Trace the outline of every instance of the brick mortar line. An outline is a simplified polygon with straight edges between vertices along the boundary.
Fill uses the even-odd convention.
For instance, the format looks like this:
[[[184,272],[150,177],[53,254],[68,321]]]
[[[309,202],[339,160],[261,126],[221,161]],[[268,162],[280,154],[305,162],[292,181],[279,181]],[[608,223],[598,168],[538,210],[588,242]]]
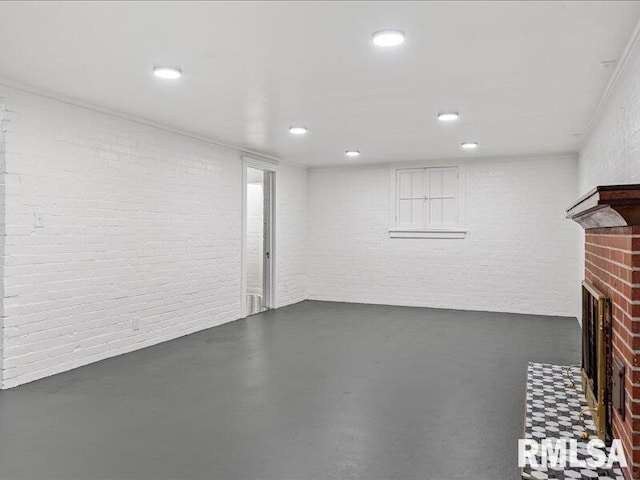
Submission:
[[[605,248],[611,250],[632,254],[640,254],[640,250],[629,250],[621,248],[610,246],[595,243],[591,242],[585,241],[585,246],[589,246],[589,245],[601,248]]]
[[[634,305],[640,305],[640,300],[635,300],[635,301],[630,299],[617,290],[614,291],[617,293],[629,303],[629,304]],[[597,275],[592,272],[591,272],[593,276],[605,284],[608,285],[604,280]]]
[[[610,275],[615,278],[619,280],[626,285],[632,288],[640,288],[640,283],[630,283],[618,276],[611,273],[607,272]],[[600,267],[592,262],[588,261],[590,260],[585,259],[585,263],[587,263],[600,270],[606,271],[604,268]]]
[[[590,233],[586,232],[585,235],[586,237],[590,236],[595,237],[606,237],[608,238],[612,237],[635,238],[640,238],[640,234],[624,234],[618,233],[614,234],[598,233]],[[624,227],[615,227],[618,228],[626,228]]]
[[[619,324],[623,327],[622,328],[629,336],[634,337],[640,337],[640,333],[636,334],[633,333],[627,329],[624,325],[619,322],[616,323]],[[612,329],[613,334],[617,333],[616,331]]]
[[[640,267],[635,267],[627,265],[614,261],[614,260],[603,257],[593,252],[589,251],[585,251],[585,253],[589,253],[589,254],[606,261],[618,266],[622,267],[633,272],[640,271]]]
[[[632,322],[640,321],[640,317],[633,317],[632,315],[620,308],[617,309],[622,312],[625,317],[626,317]],[[626,330],[626,328],[623,323],[622,325]],[[620,320],[618,323],[622,323]],[[613,312],[612,314],[612,319],[613,317]]]
[[[601,248],[618,252],[620,252],[633,255],[640,255],[640,251],[636,250],[628,250],[614,247],[597,244],[588,242],[585,242],[585,247],[587,246],[591,246]]]
[[[640,350],[636,349],[633,349],[617,332],[613,332],[615,336],[620,339],[621,343],[630,351],[632,355],[640,355]],[[624,359],[625,357],[624,352],[617,346],[612,342],[613,346],[613,348],[617,350]],[[630,366],[633,372],[640,371],[640,367],[636,367]]]

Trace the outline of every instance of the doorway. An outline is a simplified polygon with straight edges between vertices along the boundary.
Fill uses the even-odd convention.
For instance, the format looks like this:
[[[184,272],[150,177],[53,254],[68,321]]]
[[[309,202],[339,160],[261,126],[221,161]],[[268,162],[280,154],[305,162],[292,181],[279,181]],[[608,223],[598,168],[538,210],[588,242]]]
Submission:
[[[245,166],[244,213],[244,278],[243,299],[244,316],[257,314],[273,307],[273,229],[273,190],[275,172],[254,166]]]

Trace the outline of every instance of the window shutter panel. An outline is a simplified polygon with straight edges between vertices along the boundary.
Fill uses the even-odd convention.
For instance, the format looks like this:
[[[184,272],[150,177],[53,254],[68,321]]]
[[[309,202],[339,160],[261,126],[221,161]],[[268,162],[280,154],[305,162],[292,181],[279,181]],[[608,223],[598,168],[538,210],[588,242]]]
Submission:
[[[454,225],[458,223],[457,208],[457,194],[458,172],[458,168],[450,168],[442,172],[443,186],[442,224],[447,225]]]
[[[397,188],[398,192],[397,211],[397,225],[404,228],[422,228],[425,223],[425,208],[424,204],[425,190],[424,170],[420,169],[397,170]]]

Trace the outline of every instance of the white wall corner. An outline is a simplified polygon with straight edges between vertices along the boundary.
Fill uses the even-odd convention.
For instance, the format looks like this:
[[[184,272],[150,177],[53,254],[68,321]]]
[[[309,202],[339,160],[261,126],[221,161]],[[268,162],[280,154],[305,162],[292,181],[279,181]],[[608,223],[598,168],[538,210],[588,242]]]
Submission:
[[[615,69],[603,93],[600,98],[585,130],[582,134],[578,149],[579,152],[587,139],[588,139],[614,94],[618,90],[621,79],[625,76],[632,59],[640,45],[640,19],[636,25],[618,61]]]
[[[636,183],[640,182],[640,158],[637,154],[640,138],[637,133],[640,129],[640,117],[638,113],[638,97],[640,93],[640,85],[637,80],[640,76],[640,22],[638,22],[618,62],[616,69],[603,93],[578,146],[579,154],[578,174],[579,178],[579,193],[583,194],[598,185],[613,184]]]

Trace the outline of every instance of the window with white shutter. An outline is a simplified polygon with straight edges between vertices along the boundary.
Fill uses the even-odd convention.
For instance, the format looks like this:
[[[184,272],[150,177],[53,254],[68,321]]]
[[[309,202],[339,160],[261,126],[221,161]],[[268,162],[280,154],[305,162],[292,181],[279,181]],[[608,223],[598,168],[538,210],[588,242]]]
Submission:
[[[393,204],[394,216],[390,230],[391,237],[418,238],[464,238],[466,232],[462,228],[460,210],[460,170],[458,166],[440,167],[400,168],[392,170],[396,175],[392,185],[394,205]]]

